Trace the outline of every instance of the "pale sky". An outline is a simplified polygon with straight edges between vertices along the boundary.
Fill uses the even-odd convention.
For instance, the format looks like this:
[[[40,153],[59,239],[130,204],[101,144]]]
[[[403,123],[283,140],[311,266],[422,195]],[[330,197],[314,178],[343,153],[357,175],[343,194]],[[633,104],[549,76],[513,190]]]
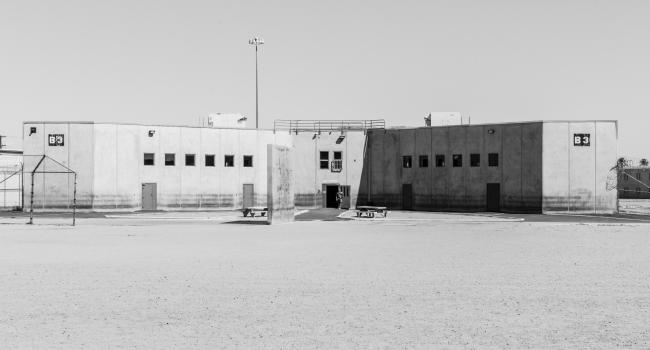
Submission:
[[[472,123],[530,120],[615,119],[619,121],[619,154],[635,157],[650,157],[650,0],[475,1],[376,1],[136,1],[0,0],[0,135],[19,136],[23,120],[76,120],[198,125],[198,119],[212,112],[244,113],[252,123],[255,115],[254,50],[247,40],[258,34],[267,42],[260,50],[260,127],[271,128],[274,119],[385,119],[388,125],[421,126],[428,112],[456,111],[472,117]]]

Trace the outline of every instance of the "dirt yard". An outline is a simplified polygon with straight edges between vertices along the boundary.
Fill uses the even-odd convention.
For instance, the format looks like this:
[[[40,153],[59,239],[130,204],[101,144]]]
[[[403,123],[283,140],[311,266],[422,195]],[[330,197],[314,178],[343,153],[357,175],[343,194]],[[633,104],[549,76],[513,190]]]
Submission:
[[[141,224],[117,219],[81,219],[78,227],[0,224],[0,349],[152,349],[201,348],[277,349],[512,348],[601,349],[650,348],[650,224],[604,224],[444,221],[354,221],[300,222],[276,226],[229,224],[209,221]]]

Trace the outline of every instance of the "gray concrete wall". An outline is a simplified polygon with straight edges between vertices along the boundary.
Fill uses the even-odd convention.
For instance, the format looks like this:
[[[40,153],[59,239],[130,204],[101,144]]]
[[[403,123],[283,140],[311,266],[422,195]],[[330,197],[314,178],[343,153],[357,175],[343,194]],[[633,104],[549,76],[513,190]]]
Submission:
[[[606,190],[607,179],[617,159],[617,124],[613,121],[587,121],[583,122],[544,122],[543,170],[543,208],[544,212],[603,213],[607,214],[617,212],[617,194],[615,190]],[[573,136],[578,133],[591,135],[591,141],[590,146],[573,146]]]
[[[293,155],[292,148],[288,147],[269,144],[267,147],[267,189],[268,223],[271,224],[290,222],[294,221],[295,207],[294,182],[294,163],[295,159]]]
[[[383,205],[396,209],[402,209],[402,184],[413,184],[413,210],[445,210],[478,211],[486,209],[486,183],[501,183],[501,210],[516,212],[540,212],[542,208],[542,123],[520,123],[467,126],[432,127],[408,129],[373,130],[368,132],[368,147],[362,173],[359,204]],[[488,167],[488,153],[499,153],[499,167]],[[480,154],[480,167],[470,167],[470,156],[473,152]],[[463,167],[452,167],[453,154],[461,154],[463,158]],[[412,168],[403,168],[402,159],[404,155],[412,156]],[[436,167],[435,155],[445,155],[445,167]],[[419,167],[419,155],[428,155],[428,167]],[[488,133],[491,128],[495,133]]]
[[[302,132],[291,135],[295,152],[296,206],[303,208],[322,207],[322,184],[334,184],[350,186],[351,206],[355,206],[359,189],[364,156],[365,137],[364,132],[348,131],[343,134],[339,132],[323,132],[319,135],[312,132]],[[319,151],[328,151],[330,163],[333,159],[333,152],[338,151],[342,152],[343,164],[341,172],[332,172],[331,167],[327,169],[320,169]],[[336,142],[341,136],[345,137],[340,143]]]

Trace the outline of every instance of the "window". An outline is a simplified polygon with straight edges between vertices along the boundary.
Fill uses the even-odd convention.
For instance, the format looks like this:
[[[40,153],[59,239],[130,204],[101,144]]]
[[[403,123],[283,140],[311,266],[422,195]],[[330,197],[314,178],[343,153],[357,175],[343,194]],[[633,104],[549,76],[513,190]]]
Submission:
[[[205,155],[205,166],[208,167],[214,167],[215,165],[215,155]]]
[[[462,155],[460,154],[454,154],[452,157],[452,162],[453,167],[462,167]]]
[[[420,155],[419,158],[419,167],[424,168],[428,167],[428,155]]]
[[[166,153],[165,156],[165,166],[174,166],[175,164],[175,154]]]
[[[195,166],[195,154],[186,154],[185,157],[185,165],[188,166]]]
[[[225,155],[224,160],[224,166],[227,167],[234,167],[234,155]]]
[[[636,175],[636,179],[639,180],[641,179],[641,173],[637,173]]]
[[[144,165],[147,166],[151,166],[155,165],[155,154],[153,153],[144,153]]]
[[[340,151],[334,151],[333,154],[333,159],[331,163],[331,171],[334,172],[341,172],[342,170],[342,152]]]
[[[436,167],[445,167],[445,155],[436,155],[435,157],[436,163]]]
[[[243,158],[243,167],[253,167],[253,156],[251,155],[244,155]]]
[[[499,161],[498,153],[489,153],[488,156],[488,166],[491,167],[498,167],[498,159]]]
[[[410,156],[403,156],[402,158],[403,164],[403,168],[411,168],[412,166],[412,157]]]
[[[624,174],[623,177],[626,182],[628,179],[628,175],[626,174]]]
[[[327,151],[321,151],[320,154],[320,169],[329,169],[329,152]]]
[[[480,154],[470,154],[470,166],[473,167],[479,167],[480,165]]]

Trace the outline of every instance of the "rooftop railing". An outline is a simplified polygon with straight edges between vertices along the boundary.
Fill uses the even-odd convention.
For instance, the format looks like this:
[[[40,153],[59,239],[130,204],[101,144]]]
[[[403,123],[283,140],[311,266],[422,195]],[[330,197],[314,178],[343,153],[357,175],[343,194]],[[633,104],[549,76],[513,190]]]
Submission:
[[[274,130],[277,131],[301,132],[344,131],[364,131],[370,129],[385,129],[385,122],[382,118],[376,120],[275,120],[274,125]]]

